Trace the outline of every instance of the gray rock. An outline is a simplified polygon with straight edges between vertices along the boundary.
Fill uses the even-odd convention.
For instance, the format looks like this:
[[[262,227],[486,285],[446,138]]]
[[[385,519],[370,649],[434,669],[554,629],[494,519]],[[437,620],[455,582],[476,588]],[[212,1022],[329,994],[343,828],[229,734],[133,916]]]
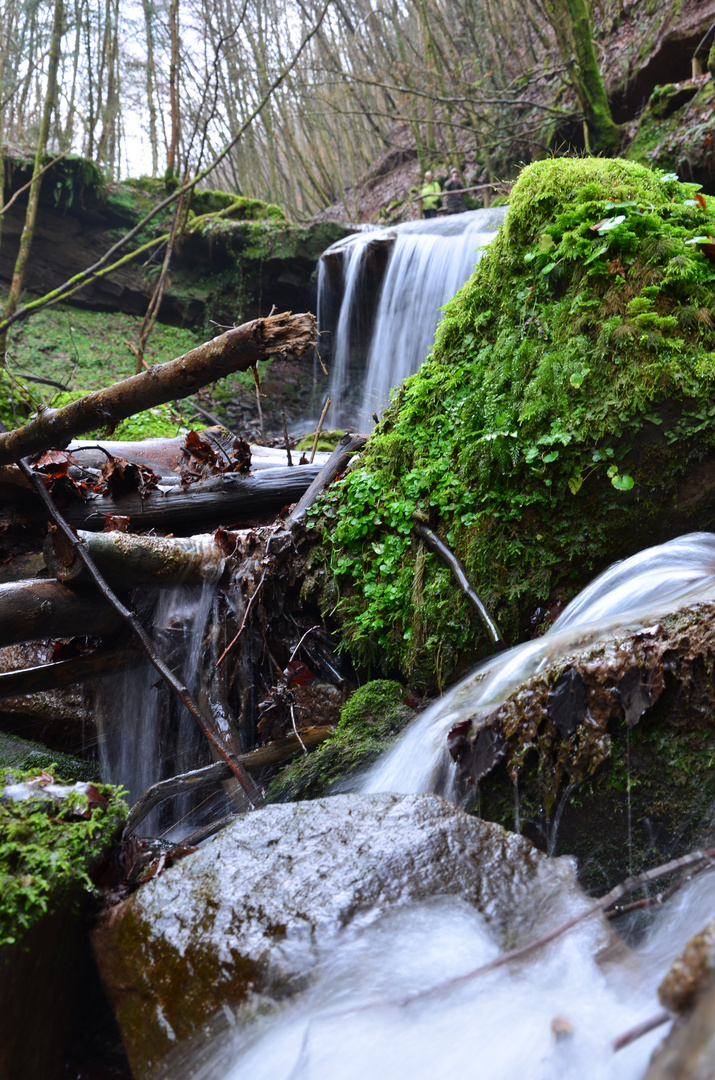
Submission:
[[[211,1028],[213,1019],[227,1009],[245,1020],[306,987],[321,945],[344,926],[369,924],[391,909],[442,895],[457,895],[476,906],[502,941],[512,943],[548,923],[547,905],[556,885],[575,891],[573,864],[568,860],[548,860],[521,837],[464,813],[435,795],[345,795],[297,804],[268,806],[237,821],[107,914],[94,933],[93,943],[102,978],[113,1003],[132,1068],[137,1079],[154,1072],[167,1053]]]

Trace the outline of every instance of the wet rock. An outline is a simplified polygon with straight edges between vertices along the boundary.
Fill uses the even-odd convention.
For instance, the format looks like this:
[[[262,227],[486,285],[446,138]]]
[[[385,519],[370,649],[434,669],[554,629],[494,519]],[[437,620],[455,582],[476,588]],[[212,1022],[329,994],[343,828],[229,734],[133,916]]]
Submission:
[[[221,1023],[225,1009],[244,1021],[306,987],[321,947],[343,926],[370,923],[391,909],[445,893],[462,897],[483,913],[496,934],[513,943],[544,918],[544,905],[554,886],[553,870],[562,883],[574,883],[570,861],[548,862],[522,838],[470,816],[436,796],[345,795],[297,804],[270,806],[239,820],[104,916],[93,935],[94,950],[106,990],[112,1001],[136,1080],[150,1074],[170,1051],[177,1052],[182,1043]]]
[[[479,790],[480,815],[511,827],[515,817],[515,789],[518,793],[521,828],[540,847],[578,856],[581,878],[587,885],[605,889],[624,876],[624,853],[631,844],[636,871],[710,843],[713,833],[710,808],[715,792],[712,757],[715,752],[715,728],[711,722],[715,709],[715,605],[710,601],[689,606],[636,631],[623,631],[595,645],[587,633],[582,644],[546,664],[496,708],[454,725],[447,745],[463,782]]]
[[[656,1049],[644,1080],[711,1080],[715,1072],[715,920],[711,920],[701,932],[690,939],[683,952],[673,963],[658,991],[661,1003],[678,1017],[670,1033]]]
[[[683,952],[673,963],[668,973],[659,987],[659,997],[665,1008],[674,1013],[682,1014],[691,1010],[697,997],[710,982],[715,972],[715,918],[698,934],[689,940]]]

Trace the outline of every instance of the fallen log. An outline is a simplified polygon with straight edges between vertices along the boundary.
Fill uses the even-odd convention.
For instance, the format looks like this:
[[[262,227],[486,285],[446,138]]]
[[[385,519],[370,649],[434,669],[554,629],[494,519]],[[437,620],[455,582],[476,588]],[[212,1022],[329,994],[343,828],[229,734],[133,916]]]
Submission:
[[[110,440],[72,440],[67,449],[81,464],[94,468],[101,468],[107,458],[107,454],[151,467],[155,471],[164,475],[177,474],[186,443],[186,435],[171,438],[139,440],[134,442]],[[286,449],[251,444],[251,471],[291,465]],[[199,431],[200,438],[209,442],[218,450],[230,455],[235,437],[220,425]],[[322,465],[329,459],[329,453],[321,452],[315,455],[315,463]],[[0,469],[0,479],[4,470]]]
[[[26,458],[20,458],[17,463],[24,475],[31,481],[40,500],[61,534],[68,549],[73,548],[100,594],[132,632],[149,660],[171,691],[189,712],[208,741],[228,765],[254,807],[262,803],[263,795],[226,745],[216,728],[213,718],[201,711],[188,688],[158,653],[153,642],[134,612],[124,605],[100,573],[85,547],[80,541],[54,503],[39,474],[32,470]]]
[[[146,789],[131,808],[125,827],[125,836],[134,831],[139,823],[158,805],[167,799],[228,779],[232,775],[228,765],[223,761],[217,761],[209,765],[159,782]],[[329,726],[317,726],[301,729],[300,740],[293,734],[241,755],[237,755],[236,759],[246,770],[255,771],[281,763],[298,754],[304,752],[301,743],[308,749],[313,749],[322,743],[335,729]]]
[[[89,394],[57,410],[42,408],[37,417],[22,427],[0,435],[0,466],[53,447],[60,447],[79,434],[112,425],[136,413],[172,400],[190,396],[201,387],[237,371],[246,371],[262,359],[271,356],[304,355],[313,350],[316,342],[316,319],[309,313],[294,315],[286,313],[255,320],[233,329],[167,363],[154,366],[147,371],[123,380],[109,387]]]
[[[186,442],[186,435],[176,437],[141,440],[134,442],[110,440],[87,440],[73,439],[67,449],[82,465],[100,469],[110,455],[148,466],[161,475],[178,474]],[[291,466],[286,449],[251,444],[251,471]],[[221,453],[231,454],[235,436],[219,425],[200,431],[200,438],[209,442]],[[322,465],[329,459],[329,453],[316,453],[315,464]],[[0,479],[4,472],[0,468]]]
[[[19,696],[61,689],[136,664],[138,656],[137,650],[133,648],[113,649],[105,648],[68,660],[0,673],[0,700]]]
[[[222,574],[225,562],[225,553],[215,542],[211,534],[176,539],[151,536],[139,536],[120,532],[94,533],[81,530],[78,535],[103,576],[114,585],[128,587],[145,584],[154,586],[180,584],[190,585],[218,581]],[[56,530],[49,533],[44,543],[44,560],[50,575],[65,584],[75,586],[89,583],[89,576],[73,549],[68,550]]]
[[[156,489],[143,496],[134,492],[117,499],[103,495],[87,502],[75,500],[63,510],[63,516],[75,529],[101,530],[108,515],[129,516],[131,528],[136,530],[154,528],[169,530],[176,534],[185,534],[196,530],[197,524],[206,527],[240,521],[275,512],[300,498],[320,471],[316,465],[288,468],[271,468],[252,475],[225,474],[184,487],[177,485],[166,490]]]
[[[116,633],[121,625],[118,616],[101,596],[75,592],[56,580],[43,580],[39,579],[0,584],[0,647],[26,642],[73,636],[78,633],[90,636],[101,636]]]

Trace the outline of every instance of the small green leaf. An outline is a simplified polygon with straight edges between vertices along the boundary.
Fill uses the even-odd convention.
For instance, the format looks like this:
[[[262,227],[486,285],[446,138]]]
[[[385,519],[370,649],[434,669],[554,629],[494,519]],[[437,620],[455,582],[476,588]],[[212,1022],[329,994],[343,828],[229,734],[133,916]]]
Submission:
[[[556,262],[548,262],[541,271],[541,275],[545,275],[551,272],[556,266]]]
[[[607,251],[610,244],[606,242],[598,247],[584,262],[585,266],[590,264],[601,255]]]
[[[613,464],[608,467],[607,474],[609,478],[615,477],[618,473],[618,465]]]
[[[586,377],[589,373],[590,369],[586,368],[578,372],[572,373],[570,377],[570,383],[574,388],[579,389],[582,385]]]
[[[600,222],[597,230],[600,235],[615,228],[626,220],[626,215],[618,215]]]
[[[634,485],[634,480],[629,474],[623,474],[621,475],[614,475],[611,479],[612,486],[618,490],[623,490],[623,491],[632,489]]]
[[[544,463],[550,463],[556,460],[559,456],[559,450],[555,450],[543,456]]]
[[[579,491],[583,484],[583,478],[580,474],[574,476],[569,479],[568,484],[571,493],[575,495]]]

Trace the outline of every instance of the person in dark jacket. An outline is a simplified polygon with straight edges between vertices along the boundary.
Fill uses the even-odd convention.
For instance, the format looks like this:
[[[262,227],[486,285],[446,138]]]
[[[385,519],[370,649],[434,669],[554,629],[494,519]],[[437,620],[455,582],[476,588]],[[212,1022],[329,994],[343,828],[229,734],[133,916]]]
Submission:
[[[445,184],[444,189],[447,213],[452,214],[465,212],[467,208],[464,196],[464,189],[459,177],[458,170],[455,168],[451,170],[451,178]]]

